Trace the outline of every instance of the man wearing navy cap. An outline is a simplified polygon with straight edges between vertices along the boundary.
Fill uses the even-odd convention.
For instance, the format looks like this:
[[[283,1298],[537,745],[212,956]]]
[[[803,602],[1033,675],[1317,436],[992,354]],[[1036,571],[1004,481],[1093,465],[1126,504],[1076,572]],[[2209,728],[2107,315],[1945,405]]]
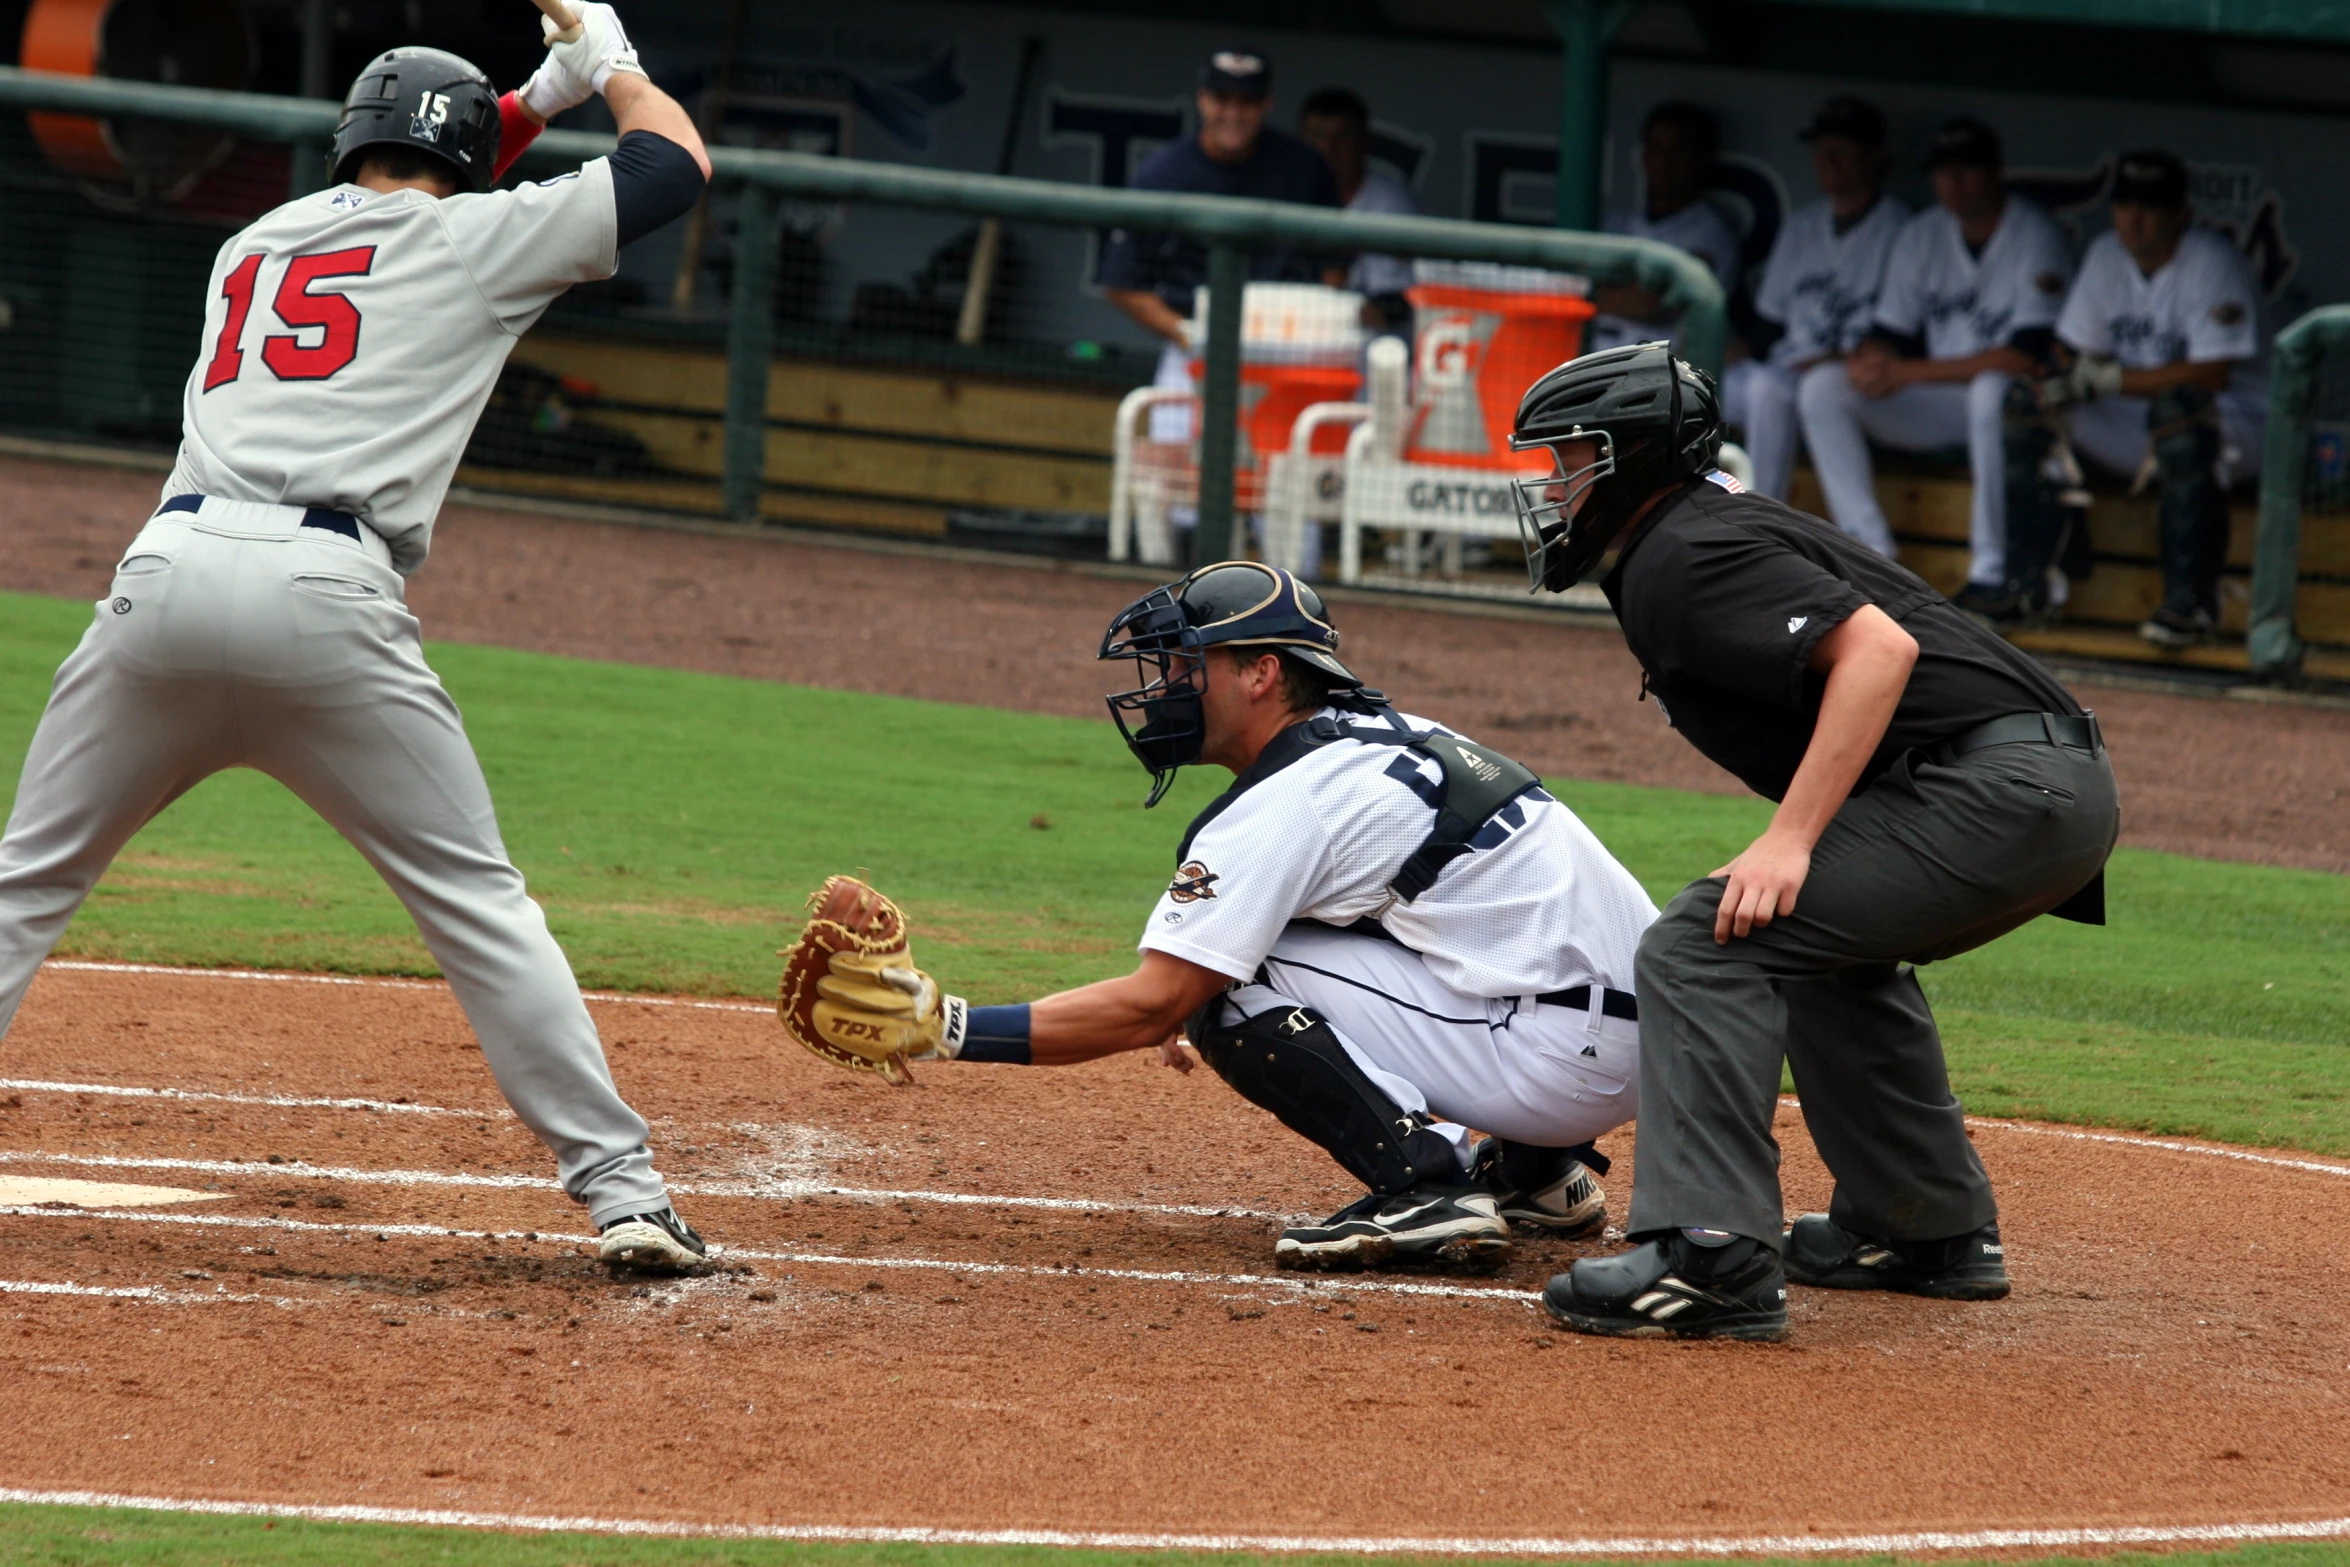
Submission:
[[[1195,136],[1167,143],[1146,159],[1131,181],[1137,189],[1260,198],[1334,207],[1341,205],[1336,176],[1323,156],[1303,140],[1269,125],[1272,79],[1270,64],[1261,53],[1235,48],[1216,51],[1199,69],[1196,101],[1199,125]],[[1096,276],[1111,304],[1163,341],[1156,386],[1192,390],[1188,328],[1196,290],[1207,281],[1207,249],[1201,241],[1181,234],[1120,228],[1108,233]],[[1287,247],[1251,250],[1247,276],[1254,281],[1336,281],[1329,260]],[[1191,436],[1190,410],[1181,406],[1155,410],[1150,435],[1156,441],[1185,441]]]

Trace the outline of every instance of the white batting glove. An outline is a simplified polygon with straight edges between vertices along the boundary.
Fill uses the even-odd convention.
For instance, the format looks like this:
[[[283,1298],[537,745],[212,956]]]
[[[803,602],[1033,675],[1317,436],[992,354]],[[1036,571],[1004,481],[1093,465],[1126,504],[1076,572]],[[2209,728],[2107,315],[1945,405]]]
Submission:
[[[644,76],[636,53],[613,7],[598,0],[567,0],[580,25],[580,36],[567,42],[557,40],[560,31],[551,17],[540,16],[550,64],[559,64],[575,84],[584,82],[592,93],[602,94],[615,71]]]
[[[551,55],[543,61],[517,94],[522,103],[541,121],[551,120],[557,115],[588,101],[595,93],[590,83],[575,78]]]

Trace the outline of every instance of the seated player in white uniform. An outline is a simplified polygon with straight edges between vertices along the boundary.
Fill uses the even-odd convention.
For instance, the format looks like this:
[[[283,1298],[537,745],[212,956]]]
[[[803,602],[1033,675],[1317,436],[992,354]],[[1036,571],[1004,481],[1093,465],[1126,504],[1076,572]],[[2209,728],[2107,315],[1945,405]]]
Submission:
[[[76,908],[134,831],[210,773],[242,765],[274,776],[346,837],[385,878],[418,924],[518,1118],[554,1153],[565,1192],[589,1210],[607,1263],[669,1270],[698,1263],[705,1245],[673,1210],[647,1144],[647,1123],[620,1097],[571,970],[502,844],[489,792],[455,706],[426,662],[403,584],[426,561],[435,517],[471,431],[515,342],[570,285],[612,276],[618,248],[685,213],[702,195],[709,165],[690,117],[646,78],[611,7],[574,0],[583,32],[558,44],[522,92],[502,97],[471,63],[434,49],[397,48],[373,60],[350,89],[332,146],[330,187],[285,203],[225,241],[213,268],[200,355],[185,389],[183,443],[157,509],[131,543],[87,633],[62,668],[29,750],[0,855],[0,1033]],[[500,191],[489,187],[550,116],[601,93],[621,133],[614,153],[547,181]]]
[[[1726,294],[1734,289],[1739,275],[1740,243],[1730,221],[1703,195],[1720,145],[1716,116],[1698,104],[1671,100],[1654,106],[1644,118],[1641,149],[1643,204],[1639,211],[1618,211],[1602,222],[1606,232],[1654,240],[1694,256],[1715,274]],[[1586,352],[1653,340],[1669,318],[1659,295],[1637,285],[1610,285],[1595,290],[1591,299],[1599,311],[1586,330]],[[1669,337],[1678,344],[1677,329]]]
[[[2062,558],[2073,518],[2060,499],[2070,477],[2054,447],[2061,427],[2075,453],[2112,474],[2136,480],[2149,467],[2160,483],[2159,541],[2164,597],[2139,630],[2153,644],[2174,651],[2208,640],[2214,630],[2229,527],[2228,489],[2237,476],[2257,469],[2264,435],[2266,400],[2259,290],[2245,257],[2223,234],[2194,226],[2185,165],[2171,153],[2151,150],[2130,153],[2119,162],[2112,192],[2113,229],[2091,244],[2056,327],[2060,356],[2070,360],[2059,374],[2011,394],[2008,442],[2011,617],[2031,617],[2050,564]]]
[[[1100,656],[1136,659],[1144,683],[1109,700],[1129,746],[1154,776],[1154,804],[1182,766],[1203,762],[1230,768],[1236,780],[1184,833],[1173,878],[1146,922],[1135,972],[1024,1005],[970,1007],[940,1056],[1059,1065],[1150,1047],[1188,1071],[1179,1031],[1235,1090],[1326,1150],[1371,1191],[1323,1224],[1285,1231],[1275,1253],[1284,1266],[1357,1268],[1388,1263],[1491,1265],[1508,1256],[1512,1223],[1569,1235],[1596,1234],[1606,1219],[1592,1139],[1634,1118],[1638,1087],[1637,1009],[1630,988],[1638,940],[1657,912],[1642,889],[1577,818],[1518,764],[1425,720],[1398,714],[1335,656],[1339,639],[1315,590],[1272,567],[1227,561],[1142,597],[1113,620]]]
[[[1972,474],[1970,587],[1959,602],[1997,593],[2005,578],[2003,417],[2006,392],[2016,379],[2038,373],[2046,358],[2071,268],[2070,251],[2061,230],[2041,208],[2004,190],[2002,150],[1996,134],[1977,120],[1961,118],[1944,125],[1931,140],[1928,160],[1939,205],[1910,220],[1889,256],[1872,334],[1846,361],[1821,364],[1804,377],[1798,395],[1805,441],[1835,525],[1890,558],[1895,544],[1877,499],[1868,441],[1917,453],[1965,446]]]
[[[1815,366],[1846,357],[1859,347],[1873,323],[1876,302],[1893,243],[1911,215],[1907,206],[1885,192],[1887,126],[1882,110],[1855,96],[1829,98],[1803,132],[1822,197],[1794,211],[1775,238],[1754,301],[1765,340],[1756,344],[1759,355],[1728,366],[1722,385],[1723,411],[1740,432],[1754,471],[1752,490],[1784,502],[1801,441],[1797,399],[1800,377]]]

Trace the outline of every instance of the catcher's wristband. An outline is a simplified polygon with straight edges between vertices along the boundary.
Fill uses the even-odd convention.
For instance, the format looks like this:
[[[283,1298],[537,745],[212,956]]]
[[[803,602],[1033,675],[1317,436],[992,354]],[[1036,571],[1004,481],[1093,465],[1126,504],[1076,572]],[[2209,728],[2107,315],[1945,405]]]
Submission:
[[[961,1024],[961,1043],[954,1056],[959,1060],[1032,1065],[1030,1006],[1025,1004],[965,1008],[959,998],[948,998],[958,1009],[956,1022]]]

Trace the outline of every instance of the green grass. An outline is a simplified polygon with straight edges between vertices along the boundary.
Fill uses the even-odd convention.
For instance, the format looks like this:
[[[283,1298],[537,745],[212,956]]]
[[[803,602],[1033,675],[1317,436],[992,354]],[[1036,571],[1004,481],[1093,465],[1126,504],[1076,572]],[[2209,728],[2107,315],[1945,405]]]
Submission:
[[[588,986],[764,995],[808,890],[828,872],[860,868],[904,901],[916,923],[917,954],[950,986],[981,999],[1014,999],[1121,971],[1184,823],[1222,776],[1190,773],[1167,804],[1145,815],[1142,776],[1104,724],[441,644],[431,654],[461,704],[497,797],[506,840]],[[1990,947],[1927,971],[1961,1093],[1975,1110],[2344,1153],[2350,1144],[2350,878],[2123,850],[2109,873],[2113,924],[2099,930],[2043,919]],[[434,970],[402,911],[353,852],[270,779],[235,771],[204,783],[140,834],[69,931],[62,952],[133,960],[427,974]],[[1748,842],[1768,814],[1763,801],[1567,780],[1553,785],[1661,900]],[[11,779],[54,669],[87,618],[81,604],[0,594],[0,765]]]
[[[0,1567],[347,1567],[1130,1567],[1412,1567],[1419,1559],[1399,1556],[1263,1555],[1118,1552],[1064,1548],[825,1544],[615,1538],[588,1534],[509,1534],[455,1529],[208,1517],[127,1510],[0,1505]],[[2340,1567],[2350,1559],[2350,1545],[2328,1542],[2257,1545],[2228,1551],[2154,1556],[2133,1553],[2094,1557],[2097,1567]],[[1835,1557],[1837,1563],[1883,1564],[1917,1558]],[[2076,1557],[2035,1558],[2041,1567],[2083,1561]],[[1480,1558],[1494,1567],[1513,1567],[1509,1558]],[[1938,1555],[1928,1560],[1958,1567],[1957,1559]]]

